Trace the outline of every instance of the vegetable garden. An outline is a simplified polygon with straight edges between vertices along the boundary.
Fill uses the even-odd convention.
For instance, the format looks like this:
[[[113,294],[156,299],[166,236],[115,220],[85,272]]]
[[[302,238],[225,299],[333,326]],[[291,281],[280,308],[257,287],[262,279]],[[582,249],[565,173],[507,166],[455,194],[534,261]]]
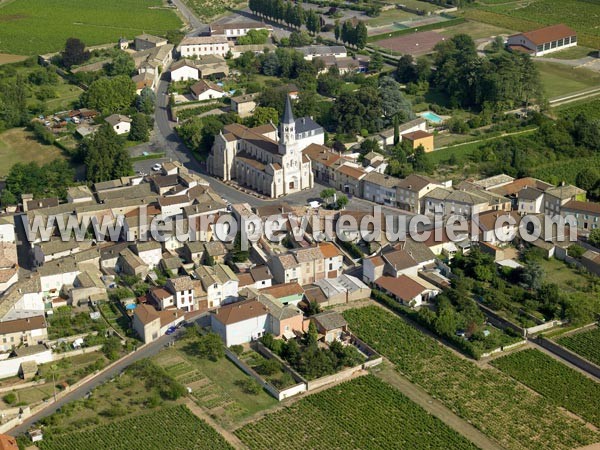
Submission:
[[[592,330],[578,333],[572,335],[559,338],[556,342],[566,348],[574,352],[593,363],[600,365],[600,328],[597,327]]]
[[[158,409],[150,413],[136,416],[122,421],[118,421],[81,432],[55,436],[45,436],[44,440],[38,444],[42,450],[68,450],[77,449],[96,450],[117,449],[137,450],[176,448],[214,449],[216,450],[233,448],[211,427],[193,414],[184,406]]]
[[[237,430],[236,435],[251,448],[286,449],[320,449],[343,448],[374,448],[449,449],[457,450],[478,448],[436,418],[429,414],[398,391],[373,376],[367,375],[339,385],[300,400],[288,408],[266,416]]]
[[[579,421],[570,417],[546,399],[533,393],[503,373],[479,368],[473,363],[458,356],[432,338],[420,332],[395,315],[379,307],[372,306],[364,308],[345,311],[344,315],[351,329],[360,337],[392,361],[400,372],[434,396],[455,412],[508,449],[565,449],[583,446],[600,440],[600,434],[587,428]]]
[[[585,419],[597,427],[600,427],[600,385],[582,374],[536,349],[527,349],[494,360],[491,364],[520,382],[528,386],[547,398]]]

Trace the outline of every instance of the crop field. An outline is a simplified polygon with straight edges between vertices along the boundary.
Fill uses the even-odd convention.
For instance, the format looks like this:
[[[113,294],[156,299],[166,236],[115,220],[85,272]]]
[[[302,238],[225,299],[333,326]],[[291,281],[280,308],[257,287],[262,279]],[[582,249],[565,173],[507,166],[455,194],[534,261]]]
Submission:
[[[238,429],[235,433],[249,448],[274,449],[324,449],[339,448],[342,442],[344,448],[408,448],[416,450],[423,449],[475,449],[475,446],[435,417],[429,414],[398,391],[373,376],[367,375],[344,383],[308,397],[295,403],[285,410],[270,414],[255,422]]]
[[[136,450],[176,448],[213,449],[233,449],[212,427],[192,414],[184,405],[162,409],[138,416],[89,429],[85,431],[55,436],[45,436],[43,441],[38,444],[41,450],[62,450],[83,449],[90,450],[121,449]]]
[[[181,22],[173,10],[163,7],[162,0],[92,0],[76,3],[66,0],[19,0],[0,4],[0,52],[24,55],[42,54],[62,50],[68,37],[77,37],[88,45],[95,45],[116,42],[121,37],[131,38],[144,32],[154,34],[164,35],[166,31],[181,28]]]
[[[495,367],[536,391],[550,400],[574,413],[597,427],[600,426],[600,385],[582,374],[536,349],[526,349],[494,360],[491,364]]]
[[[568,336],[562,337],[556,340],[558,344],[576,353],[586,359],[600,366],[600,328],[597,327],[592,330],[578,333]]]
[[[506,3],[488,7],[491,11],[533,21],[545,25],[551,25],[559,23],[564,23],[577,31],[600,36],[600,3],[592,1],[580,0],[536,0],[526,2],[526,4],[516,3]]]
[[[487,4],[467,11],[466,17],[488,23],[521,31],[528,31],[545,26],[562,23],[570,26],[579,33],[578,42],[583,45],[594,48],[600,46],[600,3],[586,0],[533,0],[525,2],[510,2],[486,1]]]
[[[208,21],[224,14],[230,9],[241,8],[248,4],[246,0],[184,0],[185,4],[193,10],[198,17],[202,20]]]
[[[395,315],[378,307],[373,306],[360,309],[351,309],[344,312],[344,316],[355,333],[396,365],[397,370],[473,425],[508,449],[570,449],[600,441],[600,433],[590,430],[580,421],[569,416],[549,400],[532,392],[507,375],[497,371],[478,367],[472,362],[458,356],[432,338],[420,332]]]

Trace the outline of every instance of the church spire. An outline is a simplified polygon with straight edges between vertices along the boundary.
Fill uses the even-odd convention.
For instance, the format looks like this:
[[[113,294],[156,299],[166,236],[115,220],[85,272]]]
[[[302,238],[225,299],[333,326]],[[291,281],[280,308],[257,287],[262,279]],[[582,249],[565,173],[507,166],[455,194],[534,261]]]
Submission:
[[[282,123],[288,124],[295,123],[290,97],[289,95],[286,95],[286,101],[285,108],[282,120]]]

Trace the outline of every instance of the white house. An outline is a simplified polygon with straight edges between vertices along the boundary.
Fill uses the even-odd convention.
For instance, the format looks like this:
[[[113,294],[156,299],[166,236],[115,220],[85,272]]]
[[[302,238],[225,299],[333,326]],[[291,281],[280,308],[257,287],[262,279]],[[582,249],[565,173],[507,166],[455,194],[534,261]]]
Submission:
[[[262,22],[252,21],[238,21],[240,22],[222,23],[214,23],[210,24],[210,29],[211,37],[222,36],[231,39],[235,39],[246,35],[251,30],[264,30],[272,31],[271,27]]]
[[[230,268],[223,264],[217,264],[214,266],[201,266],[196,269],[194,275],[201,283],[204,290],[207,294],[208,308],[212,308],[217,307],[223,304],[232,302],[238,299],[239,280]]]
[[[205,100],[216,99],[224,97],[227,95],[222,88],[215,84],[207,80],[199,80],[198,82],[191,86],[190,90],[194,100],[202,101]]]
[[[137,242],[132,248],[135,254],[137,254],[148,266],[150,270],[152,270],[159,265],[160,261],[162,258],[162,248],[161,243],[154,241]]]
[[[220,35],[222,36],[203,36],[185,37],[179,45],[178,50],[182,58],[189,58],[194,56],[217,55],[224,57],[228,54],[230,47],[229,41],[226,36]]]
[[[544,192],[536,188],[532,187],[526,187],[520,191],[519,191],[517,199],[518,205],[518,212],[522,214],[537,214],[542,212],[543,202],[544,196]]]
[[[175,306],[178,308],[189,312],[195,310],[194,295],[194,288],[192,280],[189,276],[185,275],[180,277],[170,278],[167,282],[166,286],[167,290],[173,294],[175,301]]]
[[[171,81],[176,81],[197,80],[200,78],[199,71],[195,64],[192,60],[187,59],[183,59],[174,63],[171,67],[170,75],[171,77]]]
[[[37,270],[40,276],[41,291],[45,294],[58,294],[63,286],[72,286],[75,279],[80,272],[75,261],[72,257],[68,257],[62,259],[51,261],[38,268]]]
[[[129,133],[131,126],[131,121],[132,121],[129,117],[119,114],[113,114],[105,118],[105,121],[110,124],[114,131],[119,135]]]
[[[510,50],[532,54],[534,56],[541,56],[550,53],[562,50],[566,48],[577,46],[577,35],[575,31],[569,27],[563,24],[558,24],[532,31],[509,36],[507,41],[507,45]]]
[[[215,313],[211,315],[211,325],[213,332],[219,334],[226,346],[243,344],[260,338],[267,332],[269,309],[256,299],[250,299],[244,301],[233,303],[219,308]]]

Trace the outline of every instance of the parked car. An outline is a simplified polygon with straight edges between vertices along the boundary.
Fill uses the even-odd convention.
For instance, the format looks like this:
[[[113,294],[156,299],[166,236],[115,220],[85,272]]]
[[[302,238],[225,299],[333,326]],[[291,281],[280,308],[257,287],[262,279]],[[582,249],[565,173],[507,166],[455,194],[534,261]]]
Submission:
[[[162,169],[162,165],[160,163],[156,163],[156,164],[152,166],[152,170],[154,171],[158,171]]]
[[[171,335],[172,334],[176,331],[176,327],[172,326],[167,329],[165,334],[167,335]]]

